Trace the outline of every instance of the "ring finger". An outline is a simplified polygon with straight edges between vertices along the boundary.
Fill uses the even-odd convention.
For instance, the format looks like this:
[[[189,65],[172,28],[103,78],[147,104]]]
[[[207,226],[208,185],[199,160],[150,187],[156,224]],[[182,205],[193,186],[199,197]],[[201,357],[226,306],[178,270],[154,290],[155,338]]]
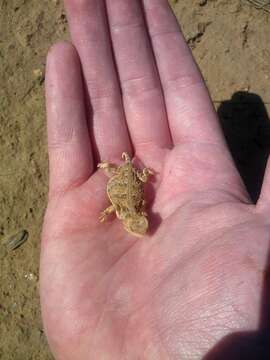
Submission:
[[[67,13],[72,40],[79,54],[81,61],[86,84],[90,100],[91,113],[88,114],[92,122],[90,125],[92,140],[98,159],[111,159],[118,158],[123,151],[131,151],[131,147],[122,104],[122,100],[116,70],[114,64],[109,34],[106,17],[106,8],[103,0],[65,0],[65,6]]]

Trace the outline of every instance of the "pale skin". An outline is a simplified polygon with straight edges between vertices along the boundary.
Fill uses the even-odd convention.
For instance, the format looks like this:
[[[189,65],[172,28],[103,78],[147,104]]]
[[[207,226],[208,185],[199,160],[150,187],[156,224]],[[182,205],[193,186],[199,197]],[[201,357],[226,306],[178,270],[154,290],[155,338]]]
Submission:
[[[51,350],[57,360],[186,359],[201,359],[225,337],[236,332],[255,331],[259,325],[264,275],[269,247],[270,172],[267,168],[260,198],[257,204],[252,203],[236,170],[226,145],[205,85],[166,0],[129,1],[125,0],[66,0],[65,4],[73,44],[59,43],[53,46],[48,55],[46,74],[46,92],[50,178],[49,200],[43,226],[40,273],[40,288],[43,324]],[[124,151],[134,155],[146,166],[155,171],[154,191],[149,191],[150,221],[155,230],[143,238],[137,238],[127,233],[119,221],[99,222],[99,213],[109,205],[106,193],[107,178],[97,164],[104,159],[116,164]]]

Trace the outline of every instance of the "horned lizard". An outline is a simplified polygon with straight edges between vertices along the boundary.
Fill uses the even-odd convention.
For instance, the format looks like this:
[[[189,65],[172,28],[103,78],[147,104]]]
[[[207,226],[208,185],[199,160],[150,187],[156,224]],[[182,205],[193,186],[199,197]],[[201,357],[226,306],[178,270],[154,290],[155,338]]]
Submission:
[[[121,220],[126,230],[130,233],[136,236],[144,236],[148,229],[148,223],[147,214],[144,210],[145,205],[143,183],[146,183],[149,177],[153,172],[145,167],[142,171],[135,168],[128,154],[124,152],[121,159],[125,160],[124,164],[118,166],[104,161],[98,164],[98,168],[103,169],[110,178],[107,184],[107,194],[111,203],[109,207],[102,211],[99,218],[101,222],[105,221],[108,215],[114,212],[116,213],[117,218]]]

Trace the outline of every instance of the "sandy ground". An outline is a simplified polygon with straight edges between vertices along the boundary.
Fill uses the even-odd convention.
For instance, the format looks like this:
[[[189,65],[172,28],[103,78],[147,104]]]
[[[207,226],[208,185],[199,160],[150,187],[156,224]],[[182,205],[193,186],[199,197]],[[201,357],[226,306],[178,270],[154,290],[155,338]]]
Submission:
[[[1,268],[0,309],[0,359],[9,360],[52,359],[47,347],[40,317],[38,290],[38,269],[40,232],[46,201],[48,173],[46,146],[44,97],[44,70],[46,51],[55,40],[68,38],[66,18],[59,0],[0,0],[0,173],[0,264]],[[270,67],[270,50],[269,46],[270,30],[270,14],[256,9],[243,0],[173,0],[172,3],[187,40],[192,49],[209,87],[211,95],[220,116],[221,122],[234,157],[253,198],[257,197],[270,143],[270,130],[267,112],[270,106],[270,89],[269,85]],[[29,240],[18,249],[10,253],[3,245],[3,240],[22,229],[29,230]]]

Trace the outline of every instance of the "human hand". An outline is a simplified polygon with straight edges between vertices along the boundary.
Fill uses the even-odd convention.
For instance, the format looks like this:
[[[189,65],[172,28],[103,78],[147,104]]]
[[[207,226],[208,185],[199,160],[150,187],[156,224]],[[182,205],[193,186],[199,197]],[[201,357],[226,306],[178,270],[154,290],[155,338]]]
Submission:
[[[123,0],[105,1],[97,0],[65,0],[72,40],[77,50],[70,43],[55,44],[48,55],[46,78],[46,90],[50,171],[49,200],[43,227],[41,257],[41,301],[44,326],[51,349],[58,360],[105,359],[200,359],[224,337],[234,332],[255,329],[258,324],[263,276],[269,242],[269,173],[266,177],[260,200],[256,206],[251,203],[225,143],[208,92],[166,0]],[[155,231],[140,239],[128,234],[118,220],[101,224],[98,220],[99,214],[108,203],[106,192],[106,177],[96,166],[99,160],[118,162],[123,151],[131,152],[146,166],[155,170],[154,195],[151,199],[151,212],[161,217],[160,223],[155,223],[157,216],[148,217]]]

